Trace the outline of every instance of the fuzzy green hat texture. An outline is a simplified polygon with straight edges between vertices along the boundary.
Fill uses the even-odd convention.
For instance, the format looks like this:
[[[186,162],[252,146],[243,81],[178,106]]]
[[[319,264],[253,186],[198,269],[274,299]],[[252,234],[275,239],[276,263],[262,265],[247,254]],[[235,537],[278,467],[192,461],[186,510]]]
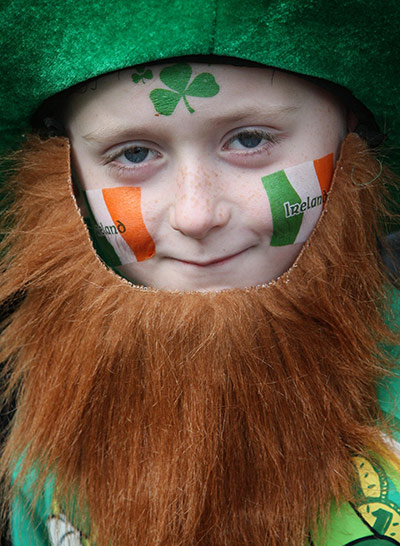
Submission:
[[[45,99],[78,83],[98,75],[137,64],[180,56],[195,55],[230,56],[325,79],[345,87],[373,113],[382,131],[388,135],[389,161],[400,169],[400,157],[393,148],[400,147],[400,102],[399,83],[400,61],[400,0],[94,0],[0,0],[0,154],[18,145],[29,128],[31,116]]]

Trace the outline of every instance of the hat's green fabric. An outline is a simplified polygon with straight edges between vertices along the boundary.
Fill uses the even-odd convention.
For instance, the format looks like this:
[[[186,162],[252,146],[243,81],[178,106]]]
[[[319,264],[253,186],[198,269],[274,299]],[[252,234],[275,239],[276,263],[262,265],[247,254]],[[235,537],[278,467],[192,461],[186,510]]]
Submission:
[[[185,55],[216,55],[231,56],[326,79],[346,87],[373,112],[382,130],[389,135],[388,144],[393,147],[400,144],[399,50],[400,46],[400,0],[92,0],[0,0],[0,152],[16,145],[29,127],[29,118],[44,99],[77,83],[97,75],[136,64]]]

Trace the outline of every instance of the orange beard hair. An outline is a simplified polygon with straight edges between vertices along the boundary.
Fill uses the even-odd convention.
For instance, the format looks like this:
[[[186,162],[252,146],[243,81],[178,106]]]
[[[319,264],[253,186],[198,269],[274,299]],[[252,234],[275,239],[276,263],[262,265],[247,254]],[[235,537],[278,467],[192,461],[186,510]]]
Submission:
[[[4,225],[12,228],[2,244],[7,250],[0,294],[3,301],[22,291],[26,297],[10,318],[3,335],[1,358],[9,363],[9,392],[18,388],[18,411],[1,461],[4,475],[24,450],[24,472],[35,463],[42,478],[49,471],[55,472],[57,496],[66,499],[71,491],[81,509],[80,525],[89,526],[82,515],[88,506],[97,544],[169,546],[187,545],[303,545],[318,516],[323,519],[333,498],[339,501],[352,498],[352,455],[372,450],[382,452],[375,387],[390,366],[381,345],[394,340],[382,320],[386,283],[376,246],[377,212],[380,208],[382,188],[377,184],[361,185],[377,176],[378,165],[359,138],[351,134],[344,144],[324,215],[292,268],[269,286],[216,293],[172,293],[134,287],[104,266],[95,255],[82,220],[70,193],[69,147],[66,139],[31,140],[20,156],[20,167],[14,179],[15,199]]]

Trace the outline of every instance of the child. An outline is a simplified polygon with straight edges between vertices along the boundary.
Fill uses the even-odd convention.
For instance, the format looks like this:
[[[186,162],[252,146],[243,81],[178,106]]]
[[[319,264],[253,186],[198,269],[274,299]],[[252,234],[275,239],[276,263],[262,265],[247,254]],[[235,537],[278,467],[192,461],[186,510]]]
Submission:
[[[395,310],[397,296],[386,277],[376,240],[385,206],[386,187],[395,177],[369,149],[383,141],[382,129],[390,134],[389,144],[398,144],[399,110],[396,97],[397,5],[350,2],[339,6],[327,3],[236,1],[175,2],[69,1],[62,3],[34,0],[28,7],[15,0],[3,9],[2,19],[9,53],[3,59],[6,84],[2,86],[4,153],[27,131],[33,133],[14,156],[4,221],[2,301],[19,301],[5,324],[2,343],[8,394],[17,391],[17,410],[4,451],[1,470],[7,481],[14,544],[283,545],[400,544],[400,482],[393,422],[395,381],[386,379],[395,362]],[[36,44],[29,56],[23,48]]]

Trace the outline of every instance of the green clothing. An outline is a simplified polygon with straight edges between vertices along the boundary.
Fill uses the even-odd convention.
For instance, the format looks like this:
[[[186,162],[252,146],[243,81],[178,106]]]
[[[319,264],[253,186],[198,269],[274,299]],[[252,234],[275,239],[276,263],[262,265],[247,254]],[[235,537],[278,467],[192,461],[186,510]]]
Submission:
[[[376,546],[388,544],[400,544],[400,469],[396,470],[388,461],[378,465],[360,457],[354,457],[355,466],[360,493],[357,505],[344,504],[338,507],[332,506],[330,521],[325,532],[311,541],[310,546]],[[29,513],[29,504],[32,494],[28,484],[17,493],[12,510],[12,538],[14,546],[51,546],[55,545],[64,546],[88,546],[93,543],[70,524],[59,510],[57,502],[53,498],[53,482],[49,479],[33,512]],[[400,442],[400,433],[396,433],[396,428],[400,432],[400,426],[396,426],[400,421],[400,402],[396,403],[397,394],[400,390],[400,373],[380,383],[378,390],[378,398],[381,406],[385,413],[393,418],[393,434]],[[400,292],[394,291],[392,295],[392,313],[387,318],[388,324],[398,324],[400,315]],[[394,360],[399,361],[399,348],[394,348],[392,353]],[[400,446],[396,447],[400,458]],[[54,539],[58,532],[58,540]]]
[[[356,506],[346,503],[339,507],[332,507],[330,520],[327,530],[318,537],[309,542],[309,546],[352,546],[358,544],[365,546],[377,546],[385,544],[400,544],[400,474],[390,463],[377,464],[360,457],[354,457],[360,495]],[[68,522],[59,509],[56,501],[52,500],[53,484],[49,481],[33,513],[30,515],[27,507],[29,503],[29,486],[19,491],[14,503],[12,515],[12,537],[14,546],[67,546],[89,546],[94,543],[89,538],[84,536]]]
[[[380,406],[385,414],[390,417],[392,424],[393,435],[400,442],[400,365],[393,371],[392,376],[381,381],[377,391]],[[392,291],[391,312],[390,316],[386,317],[386,323],[394,329],[398,328],[400,323],[400,292],[396,290]],[[390,351],[393,361],[400,364],[400,347],[393,347]]]

